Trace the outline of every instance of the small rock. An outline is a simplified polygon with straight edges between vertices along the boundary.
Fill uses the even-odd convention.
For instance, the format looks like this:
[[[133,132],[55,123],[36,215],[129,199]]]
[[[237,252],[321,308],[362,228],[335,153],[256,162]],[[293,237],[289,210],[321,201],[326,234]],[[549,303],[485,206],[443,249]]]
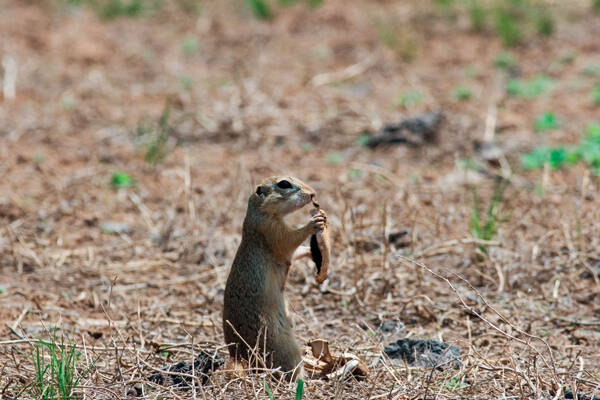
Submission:
[[[572,332],[572,337],[579,340],[580,341],[585,341],[590,343],[594,343],[595,342],[600,341],[600,332],[598,331],[591,330],[585,329],[578,329]]]
[[[357,239],[353,241],[352,242],[352,243],[357,251],[364,252],[371,252],[376,250],[380,248],[381,246],[380,244],[375,241],[368,240],[362,239]]]
[[[482,183],[485,179],[484,175],[476,171],[468,169],[456,169],[442,177],[438,181],[438,185],[446,190],[450,190],[455,188],[459,186],[476,186]]]
[[[443,369],[449,367],[459,369],[461,364],[459,359],[460,350],[457,346],[434,340],[416,340],[405,338],[389,344],[384,349],[385,354],[392,359],[396,359],[405,360],[409,366],[417,366],[427,368],[434,368]]]
[[[209,353],[203,350],[194,361],[192,369],[192,363],[185,361],[181,361],[176,364],[162,368],[164,371],[175,372],[186,374],[190,374],[194,373],[196,377],[201,377],[201,383],[206,384],[210,374],[224,364],[224,360],[216,353]],[[149,377],[150,381],[166,386],[175,386],[181,389],[190,389],[192,383],[190,377],[175,375],[157,373]]]
[[[143,388],[141,383],[138,383],[133,386],[128,388],[127,390],[126,397],[130,398],[134,398],[143,397]]]
[[[576,396],[573,392],[572,389],[566,388],[564,390],[564,399],[569,400],[600,400],[600,396],[592,396],[579,393],[578,392]],[[555,397],[556,395],[555,391],[551,391],[551,396]]]
[[[430,112],[407,118],[396,124],[391,123],[386,125],[380,130],[379,134],[372,137],[367,141],[367,145],[370,149],[381,145],[404,144],[415,146],[420,146],[427,143],[431,143],[435,141],[437,137],[440,124],[444,117],[442,113],[438,112]]]
[[[398,231],[392,232],[388,236],[388,242],[393,245],[397,248],[401,248],[410,246],[411,240],[410,229],[403,229]]]
[[[600,261],[598,262],[597,262],[589,269],[584,270],[579,276],[582,279],[594,279],[594,272],[596,276],[600,277]]]
[[[498,165],[500,158],[504,155],[504,151],[496,142],[490,141],[486,141],[482,142],[476,141],[474,145],[475,150],[478,152],[482,159],[488,162],[493,164]]]
[[[386,320],[388,321],[383,321],[378,327],[378,329],[382,332],[387,334],[392,333],[396,334],[400,332],[404,331],[405,327],[404,323],[402,321],[396,320]]]

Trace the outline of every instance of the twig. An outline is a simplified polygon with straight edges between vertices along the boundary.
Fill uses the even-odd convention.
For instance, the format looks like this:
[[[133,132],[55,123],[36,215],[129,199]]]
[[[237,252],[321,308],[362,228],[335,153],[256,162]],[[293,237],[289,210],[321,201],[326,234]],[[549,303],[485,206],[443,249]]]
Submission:
[[[484,134],[483,141],[486,142],[492,142],[494,138],[497,119],[497,108],[495,98],[488,108],[486,117]]]
[[[401,178],[392,172],[383,167],[380,166],[357,162],[353,162],[349,165],[354,168],[374,174],[383,178],[392,185],[396,187],[402,187]]]
[[[51,344],[47,341],[42,339],[32,339],[24,338],[16,332],[12,332],[22,338],[21,339],[0,341],[0,345],[8,345],[28,343],[29,344]],[[72,345],[79,349],[84,349],[96,351],[115,351],[115,349],[122,351],[131,351],[135,350],[129,347],[113,346],[104,347],[92,346],[87,346],[75,344]],[[149,354],[153,353],[152,351],[142,350],[138,350],[138,351]],[[9,329],[11,327],[7,326]]]
[[[468,238],[457,239],[448,241],[435,245],[431,246],[420,251],[416,251],[414,254],[414,258],[424,257],[432,255],[437,255],[441,253],[435,251],[441,249],[445,251],[457,245],[462,244],[473,244],[481,246],[500,246],[501,243],[497,241],[484,240],[473,237],[466,237]]]
[[[30,305],[26,305],[23,309],[21,313],[17,319],[16,319],[11,328],[11,331],[15,333],[16,329],[26,314],[30,309]]]
[[[156,229],[151,217],[150,212],[146,206],[143,203],[140,197],[136,194],[132,192],[133,193],[129,193],[129,198],[136,207],[137,207],[141,214],[144,221],[151,231],[155,231]]]
[[[17,340],[20,342],[30,342],[30,340],[26,338],[10,326],[7,324],[4,325],[10,330],[12,334],[21,339]],[[0,340],[0,345],[3,344],[2,340],[1,342]],[[7,341],[10,342],[12,341]]]
[[[323,73],[316,75],[310,80],[310,84],[315,87],[349,79],[362,74],[376,62],[375,57],[371,55],[360,62],[349,66],[339,71],[327,73]]]
[[[446,271],[465,283],[469,288],[474,291],[484,304],[506,323],[519,333],[529,338],[538,340],[544,344],[548,352],[550,359],[550,364],[540,352],[528,342],[513,335],[505,331],[476,311],[473,307],[469,306],[453,284],[447,278],[432,270],[424,264],[399,254],[394,255],[404,262],[416,265],[425,270],[434,276],[444,281],[452,290],[456,295],[464,308],[476,316],[502,335],[508,338],[516,341],[528,347],[541,357],[547,367],[553,371],[554,379],[557,386],[560,386],[557,374],[552,350],[547,342],[541,337],[527,333],[520,328],[516,326],[493,307],[489,303],[481,293],[467,280],[458,274],[451,271]]]
[[[80,385],[75,387],[75,389],[89,389],[93,391],[98,391],[102,392],[103,391],[109,393],[113,398],[118,399],[123,398],[118,394],[116,393],[112,390],[107,388],[96,386],[88,386]]]
[[[578,320],[559,317],[555,318],[553,318],[552,321],[560,321],[565,322],[569,324],[584,326],[600,326],[600,320],[588,321],[578,321]]]
[[[10,56],[4,56],[2,62],[2,66],[4,70],[3,83],[2,91],[4,99],[9,100],[14,100],[16,93],[17,64],[14,58]]]
[[[199,327],[210,327],[214,326],[213,320],[204,320],[199,322],[193,321],[178,320],[171,318],[156,318],[154,319],[147,319],[146,322],[158,323],[163,322],[177,325],[181,325]]]
[[[247,342],[238,332],[229,320],[226,320],[227,324],[230,326],[233,331],[247,347],[255,358],[256,362],[260,364],[262,368],[268,369],[262,358],[261,359],[255,351],[254,348],[250,346]],[[258,344],[258,339],[257,342]]]

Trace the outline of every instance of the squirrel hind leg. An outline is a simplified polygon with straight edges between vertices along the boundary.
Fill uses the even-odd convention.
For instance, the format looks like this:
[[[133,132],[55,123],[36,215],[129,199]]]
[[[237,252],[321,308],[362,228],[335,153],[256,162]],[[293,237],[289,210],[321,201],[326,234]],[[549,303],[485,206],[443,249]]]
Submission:
[[[292,335],[280,335],[276,343],[273,343],[272,352],[270,355],[270,363],[273,368],[278,368],[288,376],[290,379],[294,380],[298,379],[301,375],[299,375],[303,369],[303,362],[300,349],[297,343]],[[289,377],[286,373],[290,373]]]

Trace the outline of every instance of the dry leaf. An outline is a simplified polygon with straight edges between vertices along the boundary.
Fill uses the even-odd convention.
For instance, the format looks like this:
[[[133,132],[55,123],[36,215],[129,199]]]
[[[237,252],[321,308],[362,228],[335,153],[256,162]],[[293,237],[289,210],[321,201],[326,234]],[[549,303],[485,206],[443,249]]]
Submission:
[[[317,267],[317,275],[315,279],[319,283],[324,282],[328,275],[328,270],[330,259],[330,247],[331,249],[329,227],[326,213],[320,209],[318,203],[312,201],[316,208],[311,211],[311,215],[315,215],[319,212],[324,215],[326,220],[324,229],[321,231],[311,236],[310,243],[311,256]]]
[[[329,349],[329,344],[326,340],[320,339],[316,339],[308,343],[311,348],[312,357],[308,356],[305,360],[305,368],[309,371],[326,378],[331,379],[342,379],[352,375],[358,379],[365,378],[368,376],[368,369],[364,362],[352,353],[344,353],[340,355],[332,354]]]

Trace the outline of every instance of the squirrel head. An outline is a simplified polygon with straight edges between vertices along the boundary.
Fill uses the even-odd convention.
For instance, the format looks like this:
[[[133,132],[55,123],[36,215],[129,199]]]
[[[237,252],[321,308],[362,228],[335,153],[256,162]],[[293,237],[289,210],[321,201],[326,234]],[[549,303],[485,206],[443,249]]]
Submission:
[[[249,204],[255,207],[264,213],[274,216],[284,216],[301,208],[315,199],[315,191],[309,186],[300,180],[290,176],[273,176],[264,180],[256,187],[255,191],[250,198]]]

